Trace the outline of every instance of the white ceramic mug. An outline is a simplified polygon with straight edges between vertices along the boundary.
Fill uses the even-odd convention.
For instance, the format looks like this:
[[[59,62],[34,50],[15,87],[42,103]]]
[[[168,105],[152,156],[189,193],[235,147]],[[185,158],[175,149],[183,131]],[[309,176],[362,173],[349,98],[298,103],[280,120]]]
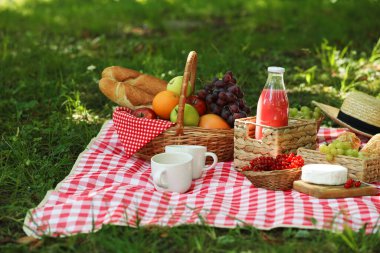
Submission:
[[[205,146],[193,145],[169,145],[165,147],[165,152],[167,153],[178,152],[184,152],[189,154],[192,155],[193,159],[192,166],[192,177],[193,179],[197,179],[201,177],[203,170],[214,168],[218,161],[217,155],[216,154],[211,152],[207,152],[207,148]],[[213,158],[213,162],[211,166],[205,167],[205,163],[207,155]]]
[[[156,189],[160,191],[169,191],[173,192],[182,193],[188,191],[191,186],[192,180],[192,156],[189,154],[181,152],[174,153],[161,153],[156,155],[151,158],[151,164],[152,176],[154,184]]]

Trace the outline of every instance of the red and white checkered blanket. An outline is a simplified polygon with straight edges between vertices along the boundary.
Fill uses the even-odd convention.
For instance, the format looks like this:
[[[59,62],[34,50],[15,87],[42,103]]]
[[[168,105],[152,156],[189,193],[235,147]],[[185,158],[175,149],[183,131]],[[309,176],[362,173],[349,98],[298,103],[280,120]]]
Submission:
[[[112,122],[108,121],[104,125],[97,137],[91,141],[85,151],[81,153],[70,174],[53,190],[49,191],[41,203],[27,214],[24,224],[26,234],[34,236],[48,235],[55,236],[63,236],[99,230],[103,224],[111,224],[132,226],[153,224],[167,226],[205,222],[211,226],[230,228],[237,226],[251,225],[260,229],[269,229],[277,227],[291,227],[342,230],[344,223],[356,230],[367,224],[367,233],[378,229],[380,216],[380,196],[333,199],[318,199],[293,190],[285,191],[274,191],[256,188],[241,174],[233,170],[231,162],[220,163],[213,169],[208,170],[201,178],[193,181],[190,191],[184,194],[161,192],[155,190],[150,174],[150,163],[133,156],[127,159]],[[321,128],[319,135],[319,142],[332,139],[346,130]]]

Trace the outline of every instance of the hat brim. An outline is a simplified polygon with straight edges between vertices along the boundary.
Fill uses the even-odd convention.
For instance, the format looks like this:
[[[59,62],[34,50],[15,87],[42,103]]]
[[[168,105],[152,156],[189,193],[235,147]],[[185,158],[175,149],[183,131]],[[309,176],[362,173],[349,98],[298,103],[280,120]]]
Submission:
[[[370,134],[362,131],[353,127],[342,121],[337,118],[339,113],[340,109],[332,106],[321,103],[314,101],[311,102],[318,107],[330,118],[337,124],[347,128],[356,133],[367,137],[371,137],[374,136]]]

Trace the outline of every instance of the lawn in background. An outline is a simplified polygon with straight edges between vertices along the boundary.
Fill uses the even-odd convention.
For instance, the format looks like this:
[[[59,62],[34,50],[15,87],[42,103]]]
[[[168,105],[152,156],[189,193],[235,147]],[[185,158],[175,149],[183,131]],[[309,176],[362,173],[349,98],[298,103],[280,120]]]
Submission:
[[[41,201],[48,190],[53,188],[68,174],[78,155],[98,132],[103,121],[110,118],[114,104],[99,92],[97,85],[102,70],[109,65],[120,65],[154,75],[167,80],[182,74],[188,51],[198,51],[197,89],[228,70],[232,71],[245,92],[247,101],[255,112],[258,97],[267,76],[266,67],[276,65],[286,67],[285,80],[289,93],[291,106],[308,105],[313,99],[339,106],[345,94],[355,88],[379,97],[380,85],[380,18],[380,2],[375,0],[356,1],[352,0],[256,1],[186,1],[172,0],[168,1],[54,0],[1,0],[0,6],[0,251],[10,252],[27,250],[28,246],[19,245],[14,241],[23,235],[22,224],[27,211]],[[182,226],[174,229],[160,228],[129,228],[108,226],[98,233],[62,239],[44,239],[37,249],[49,252],[92,251],[104,252],[128,249],[132,251],[181,251],[188,252],[247,251],[257,249],[266,252],[277,251],[308,252],[330,252],[354,250],[365,252],[376,252],[380,247],[380,233],[370,236],[348,230],[342,234],[332,234],[328,232],[291,229],[277,229],[267,232],[252,228],[216,229],[205,226]]]

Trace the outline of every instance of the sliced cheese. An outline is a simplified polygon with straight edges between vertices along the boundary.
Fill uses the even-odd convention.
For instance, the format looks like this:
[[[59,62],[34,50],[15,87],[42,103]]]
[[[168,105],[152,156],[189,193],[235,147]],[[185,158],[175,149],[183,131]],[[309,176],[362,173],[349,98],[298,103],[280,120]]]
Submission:
[[[326,164],[309,164],[302,167],[302,171],[301,180],[311,183],[315,184],[328,185],[340,185],[344,184],[347,180],[348,171],[347,168],[340,165]]]

